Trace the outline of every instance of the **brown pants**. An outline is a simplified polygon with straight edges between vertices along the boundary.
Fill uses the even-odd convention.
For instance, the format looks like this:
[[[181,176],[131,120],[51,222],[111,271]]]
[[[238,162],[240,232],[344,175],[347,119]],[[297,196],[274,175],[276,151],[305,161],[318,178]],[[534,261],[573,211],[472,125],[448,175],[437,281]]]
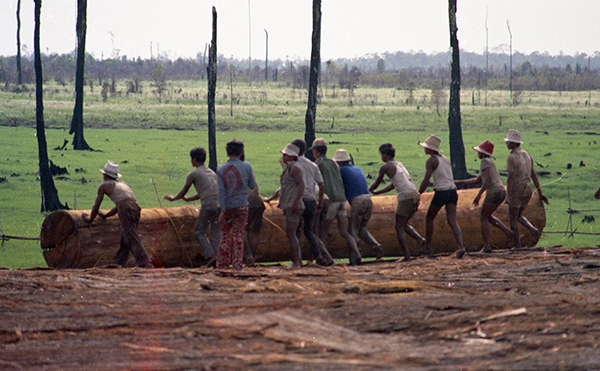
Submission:
[[[121,231],[120,248],[114,258],[115,263],[121,266],[125,266],[130,252],[132,253],[138,266],[143,267],[150,262],[150,260],[144,249],[137,232],[137,229],[140,218],[141,209],[135,200],[131,199],[126,199],[121,201],[117,205],[117,209],[120,223]]]

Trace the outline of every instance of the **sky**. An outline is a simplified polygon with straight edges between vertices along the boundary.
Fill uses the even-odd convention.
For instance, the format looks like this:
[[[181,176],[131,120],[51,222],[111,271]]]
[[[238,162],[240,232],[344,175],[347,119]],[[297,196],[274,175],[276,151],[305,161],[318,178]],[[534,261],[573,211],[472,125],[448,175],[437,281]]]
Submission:
[[[265,59],[267,30],[269,59],[300,60],[310,58],[312,21],[312,0],[88,0],[86,50],[97,58],[120,56],[146,59],[159,53],[170,58],[191,58],[203,53],[212,33],[212,5],[217,9],[217,52],[225,57]],[[513,51],[528,54],[534,52],[571,55],[582,53],[592,55],[600,49],[600,0],[458,0],[457,24],[460,47],[464,50],[484,54],[486,46],[486,18],[489,51],[507,51],[510,40],[507,22],[512,33]],[[370,54],[400,51],[434,53],[447,51],[449,47],[448,0],[322,0],[321,60],[361,57]],[[40,44],[43,53],[69,53],[75,49],[76,0],[43,0]],[[16,0],[0,0],[0,55],[16,55]],[[33,53],[33,0],[21,0],[21,13],[23,54]]]

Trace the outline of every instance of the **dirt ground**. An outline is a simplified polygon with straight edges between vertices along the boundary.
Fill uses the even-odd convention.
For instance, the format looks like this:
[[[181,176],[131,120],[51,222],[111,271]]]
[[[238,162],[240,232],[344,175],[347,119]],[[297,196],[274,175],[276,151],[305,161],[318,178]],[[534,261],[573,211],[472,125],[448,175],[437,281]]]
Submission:
[[[380,370],[398,369],[425,370],[600,370],[600,251],[593,249],[534,248],[513,252],[500,251],[489,254],[470,254],[460,261],[450,256],[421,257],[404,264],[390,260],[349,267],[343,264],[325,268],[312,264],[299,270],[291,270],[282,265],[247,268],[241,271],[175,268],[154,270],[111,268],[76,270],[0,270],[0,370]]]

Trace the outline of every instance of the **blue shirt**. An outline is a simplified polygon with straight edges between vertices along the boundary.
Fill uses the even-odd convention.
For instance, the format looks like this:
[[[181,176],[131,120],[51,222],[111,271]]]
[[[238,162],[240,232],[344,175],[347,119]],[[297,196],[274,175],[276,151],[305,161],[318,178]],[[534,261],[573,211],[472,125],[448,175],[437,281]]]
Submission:
[[[347,162],[340,165],[340,170],[344,187],[346,198],[350,203],[354,197],[365,194],[370,195],[368,184],[363,172],[359,167],[355,166],[348,162]]]
[[[252,168],[250,164],[237,158],[232,158],[217,168],[217,191],[219,204],[222,209],[231,209],[248,206],[248,188],[252,189],[256,188],[256,183]]]

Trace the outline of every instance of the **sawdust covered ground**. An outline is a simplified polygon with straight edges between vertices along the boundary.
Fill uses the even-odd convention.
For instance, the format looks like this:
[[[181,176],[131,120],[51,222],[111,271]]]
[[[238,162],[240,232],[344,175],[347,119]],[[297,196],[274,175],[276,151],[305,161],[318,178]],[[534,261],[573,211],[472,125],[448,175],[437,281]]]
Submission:
[[[240,272],[209,269],[166,269],[152,270],[109,268],[80,270],[0,270],[0,370],[341,370],[403,369],[420,370],[543,370],[600,369],[600,253],[595,249],[582,248],[569,250],[536,248],[510,253],[472,254],[459,261],[449,256],[420,258],[408,263],[395,263],[391,260],[354,267],[342,265],[325,268],[311,265],[300,270],[290,270],[281,265],[247,268]]]

